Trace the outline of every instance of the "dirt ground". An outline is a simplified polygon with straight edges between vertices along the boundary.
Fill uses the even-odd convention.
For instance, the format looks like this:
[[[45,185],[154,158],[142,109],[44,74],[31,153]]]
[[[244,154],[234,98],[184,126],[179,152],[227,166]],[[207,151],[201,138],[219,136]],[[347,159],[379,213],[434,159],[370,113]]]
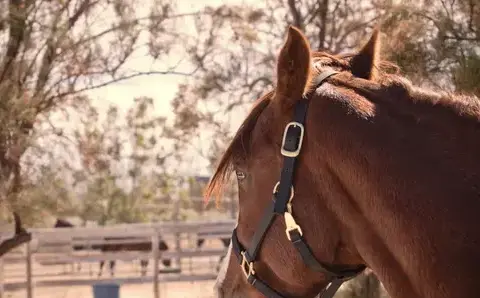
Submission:
[[[159,282],[160,298],[213,298],[213,291],[214,279],[209,281],[187,282]],[[92,286],[63,286],[61,287],[34,287],[33,292],[33,297],[38,298],[93,298]],[[120,298],[153,298],[153,283],[148,282],[141,284],[124,284],[120,286]],[[129,263],[124,264],[118,261],[116,271],[118,276],[139,276],[139,267]],[[0,298],[26,298],[26,290],[22,289],[5,293],[5,297]],[[208,267],[205,262],[199,262],[201,267]],[[67,278],[73,276],[68,274],[61,277]],[[87,273],[83,278],[89,278]],[[108,276],[107,271],[105,275]]]
[[[207,282],[197,282],[193,283],[187,282],[172,282],[160,285],[160,298],[212,298],[214,281],[209,281]],[[54,288],[34,288],[34,298],[93,298],[93,295],[91,287],[56,287]],[[143,284],[141,285],[122,285],[120,289],[120,298],[153,298],[153,284]],[[26,297],[26,292],[22,290],[6,294],[5,298],[22,298]]]

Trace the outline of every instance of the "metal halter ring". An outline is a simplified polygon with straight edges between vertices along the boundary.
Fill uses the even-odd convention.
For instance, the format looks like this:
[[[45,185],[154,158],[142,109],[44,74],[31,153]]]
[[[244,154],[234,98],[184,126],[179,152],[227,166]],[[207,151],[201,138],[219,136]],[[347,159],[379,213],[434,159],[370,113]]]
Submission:
[[[253,276],[255,273],[253,266],[255,264],[252,262],[248,262],[246,257],[245,255],[246,251],[242,251],[241,253],[242,257],[241,266],[242,270],[245,275],[247,279],[251,276]]]
[[[288,203],[292,203],[291,202],[294,196],[294,188],[292,184],[290,187],[290,197]],[[273,194],[276,194],[278,191],[278,187],[280,186],[280,182],[277,182],[274,187],[273,190]]]

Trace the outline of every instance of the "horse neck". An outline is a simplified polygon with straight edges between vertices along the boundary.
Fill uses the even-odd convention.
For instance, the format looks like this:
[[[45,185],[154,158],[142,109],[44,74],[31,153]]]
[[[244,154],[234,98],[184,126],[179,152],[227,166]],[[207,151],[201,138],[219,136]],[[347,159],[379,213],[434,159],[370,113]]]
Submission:
[[[307,164],[319,164],[320,158],[329,170],[321,172],[339,185],[332,196],[324,198],[352,237],[355,248],[367,264],[377,275],[393,298],[412,297],[478,297],[480,293],[475,281],[480,263],[480,235],[476,226],[480,201],[478,197],[479,178],[475,175],[480,167],[480,160],[475,156],[480,148],[480,142],[474,138],[474,130],[443,118],[443,127],[441,119],[422,123],[413,121],[400,111],[396,113],[381,102],[376,102],[370,120],[364,114],[345,110],[345,102],[351,94],[344,93],[331,100],[317,98],[312,106],[307,127],[318,127],[312,150],[317,152]],[[462,142],[454,136],[460,134],[466,139]],[[441,117],[432,112],[431,117]],[[456,271],[452,279],[452,268]]]

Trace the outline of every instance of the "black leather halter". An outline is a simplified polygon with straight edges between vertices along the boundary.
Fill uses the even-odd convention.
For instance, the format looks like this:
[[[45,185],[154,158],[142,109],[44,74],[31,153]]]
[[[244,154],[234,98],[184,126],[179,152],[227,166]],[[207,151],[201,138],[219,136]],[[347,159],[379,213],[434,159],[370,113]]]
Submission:
[[[248,282],[264,295],[269,298],[287,298],[276,291],[256,276],[254,264],[263,241],[276,215],[284,215],[286,230],[286,236],[298,251],[304,261],[311,269],[325,274],[330,283],[318,295],[322,298],[332,298],[343,283],[361,273],[366,267],[361,265],[351,269],[337,270],[331,265],[325,264],[317,260],[303,237],[302,230],[293,217],[292,202],[294,195],[293,179],[296,160],[301,150],[304,133],[304,127],[309,99],[313,93],[328,78],[338,72],[328,70],[318,75],[315,79],[315,88],[297,102],[294,114],[294,121],[287,124],[284,132],[281,149],[281,153],[284,157],[283,168],[281,172],[280,181],[273,187],[273,202],[266,210],[248,248],[246,250],[239,241],[237,235],[237,228],[233,229],[232,240],[232,248],[238,259]]]

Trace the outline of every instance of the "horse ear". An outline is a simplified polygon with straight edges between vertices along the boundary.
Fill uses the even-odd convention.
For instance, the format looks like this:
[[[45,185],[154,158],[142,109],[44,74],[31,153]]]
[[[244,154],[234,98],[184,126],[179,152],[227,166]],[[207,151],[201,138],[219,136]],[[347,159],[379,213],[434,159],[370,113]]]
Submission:
[[[277,84],[275,94],[275,99],[288,107],[292,106],[295,102],[301,98],[305,91],[307,91],[309,87],[311,71],[311,52],[309,44],[306,38],[297,28],[290,26],[288,32],[286,40],[279,54],[277,65]]]
[[[376,75],[376,69],[378,64],[380,53],[380,46],[379,31],[377,27],[373,32],[369,40],[357,54],[353,56],[350,62],[351,70],[352,74],[357,77],[369,80],[373,80]]]

